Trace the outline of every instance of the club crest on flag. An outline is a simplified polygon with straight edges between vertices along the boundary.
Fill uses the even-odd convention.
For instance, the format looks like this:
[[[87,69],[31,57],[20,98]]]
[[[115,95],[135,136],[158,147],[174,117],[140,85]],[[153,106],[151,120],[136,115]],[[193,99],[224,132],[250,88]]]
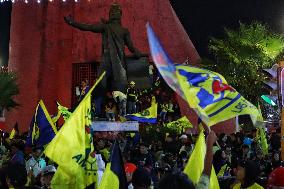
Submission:
[[[228,118],[228,116],[233,117],[237,115],[246,114],[257,113],[253,115],[258,115],[256,107],[254,106],[237,92],[235,89],[228,85],[224,77],[217,73],[204,69],[191,66],[176,65],[176,71],[178,80],[183,91],[187,91],[184,94],[191,107],[196,109],[199,115],[202,119],[207,125],[212,125],[224,120],[224,113]]]
[[[195,73],[195,68],[191,67],[190,71],[188,70],[182,69],[181,66],[177,66],[178,70],[178,72],[181,76],[185,77],[190,87],[195,87],[199,89],[199,90],[196,95],[199,101],[199,106],[204,109],[205,108],[215,103],[217,103],[221,101],[227,101],[227,103],[222,106],[218,109],[215,111],[217,112],[233,103],[241,97],[239,93],[235,92],[235,94],[229,96],[225,95],[226,91],[233,92],[233,88],[222,82],[226,79],[220,77],[217,73],[212,72],[211,79],[209,74],[207,73],[200,73],[201,68],[196,68],[196,71],[200,72],[199,73]],[[216,98],[216,95],[220,96]],[[214,112],[211,116],[215,114]]]

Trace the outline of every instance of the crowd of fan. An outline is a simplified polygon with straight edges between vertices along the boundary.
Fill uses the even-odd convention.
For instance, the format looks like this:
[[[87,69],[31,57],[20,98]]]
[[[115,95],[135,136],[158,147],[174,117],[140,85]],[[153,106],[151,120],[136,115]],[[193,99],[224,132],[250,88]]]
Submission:
[[[255,130],[248,132],[242,131],[231,135],[219,134],[217,138],[214,132],[206,133],[207,137],[207,149],[205,159],[204,171],[197,185],[193,185],[186,175],[182,173],[187,162],[193,151],[198,135],[186,133],[178,133],[170,131],[165,128],[165,124],[180,117],[180,113],[177,103],[172,94],[168,94],[158,88],[149,91],[136,91],[133,87],[133,82],[125,96],[128,98],[121,98],[119,94],[114,93],[108,93],[103,101],[95,93],[93,115],[94,119],[101,117],[105,117],[110,121],[119,120],[119,116],[123,116],[127,113],[133,113],[138,112],[151,106],[151,102],[152,96],[155,96],[159,105],[158,112],[159,123],[142,125],[139,132],[134,133],[126,132],[117,133],[113,132],[98,132],[94,134],[93,141],[95,150],[93,153],[97,155],[98,179],[99,183],[106,165],[110,160],[110,153],[112,144],[117,141],[121,150],[129,189],[146,189],[150,188],[167,189],[208,188],[212,164],[213,164],[221,188],[259,188],[284,187],[284,168],[281,167],[282,163],[280,151],[280,145],[281,137],[279,128],[274,133],[266,133],[270,152],[266,154],[258,143]],[[25,145],[26,134],[21,135],[17,134],[13,139],[9,138],[9,134],[1,133],[0,160],[0,188],[51,188],[51,180],[56,171],[56,165],[49,160],[44,156],[42,147],[36,147],[30,148]],[[84,94],[88,91],[85,85]],[[93,185],[87,188],[94,188]]]
[[[193,150],[197,135],[168,133],[163,133],[163,126],[156,125],[153,130],[143,131],[134,135],[131,133],[95,133],[94,138],[95,154],[100,154],[104,163],[97,168],[103,173],[105,164],[109,161],[111,147],[115,139],[118,143],[122,152],[127,180],[129,184],[129,188],[172,188],[176,186],[181,189],[189,187],[192,183],[181,173],[185,166]],[[242,183],[242,188],[247,188],[257,182],[259,185],[255,188],[268,187],[272,185],[284,187],[284,173],[282,169],[281,174],[269,176],[273,170],[282,166],[280,151],[280,131],[278,128],[276,133],[267,134],[269,146],[269,154],[264,156],[261,149],[255,140],[255,130],[247,133],[238,133],[229,135],[221,134],[218,137],[218,142],[211,147],[214,154],[212,162],[219,180],[220,188],[229,188],[239,181]],[[52,177],[56,171],[56,167],[44,156],[42,148],[26,148],[24,142],[24,135],[18,135],[13,139],[9,139],[8,134],[2,136],[2,144],[0,147],[0,160],[1,188],[32,188],[50,188],[50,184]],[[178,184],[173,185],[167,182]],[[152,135],[153,131],[156,134]],[[166,180],[161,178],[166,177]]]
[[[180,115],[179,108],[178,104],[172,91],[170,94],[168,90],[162,90],[166,87],[165,83],[161,83],[159,76],[154,81],[153,87],[149,89],[137,89],[134,81],[130,82],[126,92],[116,91],[109,91],[102,95],[103,88],[99,84],[93,92],[92,95],[93,98],[92,109],[93,116],[95,120],[106,120],[111,121],[120,120],[119,118],[123,117],[128,114],[132,114],[140,112],[150,107],[152,98],[154,96],[158,104],[158,112],[162,122],[165,122],[176,118]],[[77,97],[78,102],[74,105],[76,106],[82,100],[89,90],[90,88],[87,81],[82,81],[80,89],[78,92]]]

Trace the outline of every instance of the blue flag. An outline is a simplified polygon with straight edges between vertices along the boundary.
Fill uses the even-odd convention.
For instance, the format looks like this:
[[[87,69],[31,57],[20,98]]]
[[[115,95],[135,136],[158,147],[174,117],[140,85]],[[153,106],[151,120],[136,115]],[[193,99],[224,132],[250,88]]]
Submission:
[[[41,99],[37,107],[34,115],[31,122],[30,127],[29,133],[27,138],[26,143],[29,146],[33,146],[42,147],[47,144],[53,139],[57,132],[57,130],[53,123],[51,118],[42,100]]]

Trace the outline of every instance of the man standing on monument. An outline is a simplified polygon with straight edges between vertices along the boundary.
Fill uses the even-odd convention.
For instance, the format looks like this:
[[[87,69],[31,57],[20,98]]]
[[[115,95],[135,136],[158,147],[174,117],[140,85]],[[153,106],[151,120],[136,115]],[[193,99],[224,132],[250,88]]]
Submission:
[[[66,23],[70,25],[83,31],[89,31],[102,34],[102,58],[100,66],[98,72],[98,76],[106,70],[106,77],[102,80],[102,84],[105,89],[113,91],[120,91],[124,93],[126,92],[127,83],[127,79],[125,57],[124,46],[126,45],[131,52],[138,58],[141,57],[141,53],[134,46],[131,39],[128,29],[121,26],[121,22],[122,12],[120,5],[116,3],[111,5],[109,13],[109,20],[101,19],[101,22],[94,24],[88,24],[78,23],[73,20],[70,16],[64,17]]]

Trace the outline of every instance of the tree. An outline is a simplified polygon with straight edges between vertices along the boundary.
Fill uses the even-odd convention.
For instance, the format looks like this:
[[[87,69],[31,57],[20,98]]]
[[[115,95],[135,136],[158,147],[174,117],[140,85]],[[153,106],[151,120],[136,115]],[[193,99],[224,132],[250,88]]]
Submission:
[[[18,87],[16,74],[13,72],[9,72],[5,69],[0,69],[0,110],[6,109],[8,110],[17,106],[18,106],[18,103],[15,102],[13,98],[15,95],[19,94],[19,89]]]
[[[204,60],[200,63],[205,67],[221,74],[225,77],[229,84],[231,85],[239,92],[249,100],[255,103],[263,93],[263,82],[266,76],[262,71],[263,68],[271,68],[272,65],[276,63],[281,56],[284,48],[284,41],[281,35],[275,33],[269,30],[267,26],[258,22],[254,22],[250,24],[246,24],[240,23],[240,27],[236,30],[225,29],[225,37],[221,39],[211,38],[209,45],[209,50],[214,56],[216,60],[216,63],[211,61]]]

